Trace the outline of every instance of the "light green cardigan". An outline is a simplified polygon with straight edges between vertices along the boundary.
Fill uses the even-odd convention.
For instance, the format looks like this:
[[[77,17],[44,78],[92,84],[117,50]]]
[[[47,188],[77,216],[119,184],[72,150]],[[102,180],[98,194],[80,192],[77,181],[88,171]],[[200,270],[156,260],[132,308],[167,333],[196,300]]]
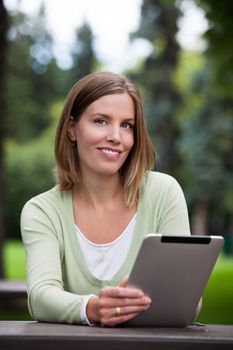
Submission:
[[[33,318],[40,321],[70,323],[80,323],[80,310],[82,302],[84,296],[92,293],[98,295],[100,288],[109,285],[115,286],[130,272],[143,239],[146,234],[151,232],[155,233],[189,235],[190,231],[186,204],[182,190],[174,178],[158,172],[149,172],[144,178],[141,186],[134,235],[127,258],[123,261],[120,269],[110,281],[102,281],[94,277],[89,271],[79,245],[75,230],[71,192],[67,191],[60,192],[56,187],[33,198],[24,206],[21,217],[21,226],[22,236],[26,252],[28,295],[29,311]]]

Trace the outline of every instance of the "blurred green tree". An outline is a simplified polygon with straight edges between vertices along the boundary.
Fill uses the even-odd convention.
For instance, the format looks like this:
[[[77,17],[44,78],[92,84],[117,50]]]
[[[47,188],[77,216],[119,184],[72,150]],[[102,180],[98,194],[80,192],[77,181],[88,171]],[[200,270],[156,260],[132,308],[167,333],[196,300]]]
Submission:
[[[52,187],[54,183],[52,171],[54,166],[54,139],[55,123],[61,112],[63,102],[68,89],[72,86],[71,77],[76,81],[83,75],[90,73],[94,68],[97,61],[93,47],[93,35],[87,23],[77,31],[76,45],[78,49],[73,51],[73,64],[70,70],[65,71],[58,67],[53,54],[53,41],[47,30],[45,22],[45,10],[42,6],[35,18],[29,18],[24,14],[18,12],[11,14],[12,25],[9,34],[9,40],[10,50],[8,58],[7,82],[8,120],[8,132],[5,147],[6,152],[5,167],[7,192],[5,201],[8,238],[20,238],[19,222],[21,210],[25,202],[30,198]]]
[[[232,98],[233,82],[233,52],[231,44],[233,33],[232,15],[233,11],[233,2],[226,0],[219,1],[217,0],[195,0],[198,5],[203,8],[206,17],[209,23],[209,27],[205,34],[205,37],[208,43],[207,53],[212,65],[212,75],[211,79],[215,82],[215,86],[218,90],[218,94]]]
[[[8,36],[9,40],[8,66],[7,73],[7,83],[6,98],[8,105],[7,131],[8,137],[23,141],[38,136],[49,124],[49,119],[47,113],[47,109],[52,101],[64,94],[65,89],[64,84],[66,77],[66,72],[61,70],[57,65],[53,55],[53,41],[47,30],[45,22],[45,10],[43,4],[35,18],[30,18],[23,13],[18,12],[11,14],[11,25]]]
[[[193,101],[198,101],[186,120],[182,124],[182,136],[179,142],[184,163],[183,172],[186,178],[187,190],[186,192],[193,207],[193,220],[192,227],[194,233],[207,233],[212,232],[220,234],[227,234],[233,238],[233,180],[232,176],[233,166],[232,154],[233,150],[233,100],[232,95],[233,81],[232,50],[229,44],[233,33],[233,27],[230,12],[233,4],[226,1],[220,1],[196,0],[196,3],[202,6],[209,21],[209,28],[206,33],[207,47],[205,54],[205,63],[193,78],[192,85],[189,90],[190,94],[187,104]]]
[[[211,84],[209,84],[209,77],[212,71],[206,67],[197,74],[196,78],[193,82],[192,92],[201,102],[200,106],[195,108],[187,119],[182,122],[182,127],[183,131],[179,141],[180,148],[183,160],[183,170],[186,180],[186,194],[193,208],[193,218],[192,227],[193,233],[204,234],[209,232],[225,234],[228,231],[229,221],[233,211],[233,180],[232,176],[233,164],[232,160],[233,142],[233,131],[232,108],[231,104],[226,105],[226,101],[222,101],[211,89]]]
[[[176,112],[181,103],[181,97],[174,83],[174,72],[178,63],[180,48],[176,40],[176,35],[178,30],[177,21],[181,14],[179,9],[175,2],[171,0],[144,0],[141,9],[141,21],[138,30],[131,35],[131,39],[142,38],[151,44],[151,52],[142,64],[138,72],[131,73],[131,77],[143,86],[144,96],[145,114],[148,120],[149,129],[160,158],[162,163],[158,165],[162,171],[170,173],[175,175],[179,162],[179,158],[175,148],[174,142],[179,133],[176,121]]]
[[[32,197],[51,188],[54,184],[53,173],[53,169],[55,164],[54,155],[54,141],[55,125],[62,108],[62,102],[58,102],[51,105],[50,110],[46,111],[50,118],[50,127],[45,130],[40,136],[34,139],[26,141],[23,143],[16,140],[10,139],[5,143],[6,157],[5,162],[7,194],[5,203],[6,211],[6,217],[8,233],[8,238],[20,239],[20,214],[24,204]]]
[[[192,217],[192,233],[206,233],[210,232],[221,233],[232,232],[233,226],[232,206],[233,201],[232,164],[232,74],[232,50],[229,44],[232,34],[232,22],[230,16],[229,2],[223,2],[203,0],[195,0],[198,5],[203,7],[209,21],[209,28],[206,34],[208,48],[206,52],[201,55],[187,54],[185,63],[188,68],[184,69],[182,82],[177,79],[177,70],[185,68],[181,63],[183,54],[176,42],[177,22],[180,16],[179,6],[180,2],[161,0],[144,0],[141,9],[141,21],[138,31],[132,34],[132,39],[142,38],[151,44],[151,53],[141,64],[138,71],[131,73],[131,77],[138,82],[142,89],[145,113],[148,119],[149,129],[162,161],[161,170],[172,174],[182,182],[189,202],[189,206]]]
[[[82,26],[77,29],[76,34],[76,39],[75,43],[71,52],[72,58],[72,66],[69,72],[68,86],[69,88],[72,86],[80,79],[84,76],[89,74],[94,71],[95,71],[99,64],[96,55],[94,48],[94,36],[91,29],[90,25],[85,21]]]

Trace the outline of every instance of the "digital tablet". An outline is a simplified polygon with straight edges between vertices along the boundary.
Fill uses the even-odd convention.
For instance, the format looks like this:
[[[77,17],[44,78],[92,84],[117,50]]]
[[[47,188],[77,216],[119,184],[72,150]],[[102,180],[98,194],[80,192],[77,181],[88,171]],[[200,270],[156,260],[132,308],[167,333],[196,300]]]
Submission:
[[[215,263],[223,245],[223,237],[219,236],[167,236],[159,234],[148,234],[142,244],[129,277],[128,286],[138,287],[153,300],[149,309],[141,313],[133,319],[127,322],[128,325],[139,326],[182,327],[186,326],[192,322],[201,297]]]

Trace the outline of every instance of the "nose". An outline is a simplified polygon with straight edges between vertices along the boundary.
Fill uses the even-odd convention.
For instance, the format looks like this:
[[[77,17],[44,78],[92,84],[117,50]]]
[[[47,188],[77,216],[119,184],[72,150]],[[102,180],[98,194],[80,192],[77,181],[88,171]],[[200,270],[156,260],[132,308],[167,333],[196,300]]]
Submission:
[[[107,136],[107,141],[109,142],[116,143],[120,143],[121,139],[121,131],[119,126],[112,126],[109,131],[108,135]]]

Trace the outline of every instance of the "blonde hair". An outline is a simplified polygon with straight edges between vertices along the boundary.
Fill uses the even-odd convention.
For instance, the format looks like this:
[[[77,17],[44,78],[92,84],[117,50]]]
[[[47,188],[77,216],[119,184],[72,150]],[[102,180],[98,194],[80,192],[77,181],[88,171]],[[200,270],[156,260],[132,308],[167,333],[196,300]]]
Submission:
[[[126,204],[130,206],[137,202],[141,180],[146,171],[151,170],[155,161],[155,151],[151,141],[145,124],[145,120],[143,114],[140,94],[137,88],[129,79],[124,76],[109,72],[98,72],[87,75],[76,83],[70,91],[68,95],[57,127],[55,143],[56,171],[56,181],[60,190],[70,190],[74,184],[80,182],[81,174],[77,149],[68,136],[68,126],[71,115],[76,122],[88,106],[95,101],[106,95],[126,93],[131,97],[134,103],[135,113],[134,140],[134,144],[126,160],[119,171],[122,180],[124,191]]]

